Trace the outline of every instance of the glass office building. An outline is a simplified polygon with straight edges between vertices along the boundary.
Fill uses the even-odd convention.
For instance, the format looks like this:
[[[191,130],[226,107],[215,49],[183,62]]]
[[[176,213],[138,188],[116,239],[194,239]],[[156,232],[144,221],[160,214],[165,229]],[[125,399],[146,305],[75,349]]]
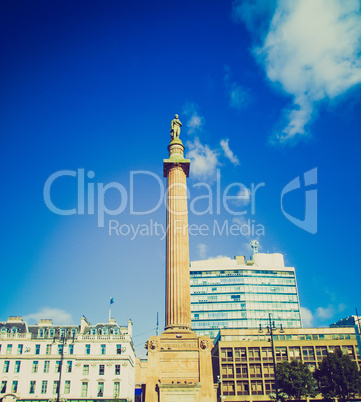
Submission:
[[[198,335],[208,335],[215,338],[221,328],[258,328],[260,324],[264,327],[268,326],[269,313],[278,326],[282,324],[284,328],[302,328],[302,324],[295,272],[294,267],[285,267],[283,255],[278,253],[270,254],[257,253],[253,255],[251,260],[246,262],[244,256],[238,256],[234,259],[228,258],[211,259],[191,262],[190,270],[191,296],[192,328]]]

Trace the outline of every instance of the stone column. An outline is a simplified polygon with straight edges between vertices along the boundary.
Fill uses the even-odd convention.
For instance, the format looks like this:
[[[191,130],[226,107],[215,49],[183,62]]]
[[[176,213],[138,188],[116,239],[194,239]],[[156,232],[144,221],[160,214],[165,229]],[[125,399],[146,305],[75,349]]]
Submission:
[[[187,188],[186,179],[189,174],[189,169],[190,161],[184,158],[184,147],[181,140],[177,139],[173,139],[168,147],[169,155],[169,159],[164,160],[164,177],[167,177],[167,225],[166,260],[166,322],[165,329],[181,329],[190,330],[191,324],[190,291],[189,258],[188,219],[187,194]]]

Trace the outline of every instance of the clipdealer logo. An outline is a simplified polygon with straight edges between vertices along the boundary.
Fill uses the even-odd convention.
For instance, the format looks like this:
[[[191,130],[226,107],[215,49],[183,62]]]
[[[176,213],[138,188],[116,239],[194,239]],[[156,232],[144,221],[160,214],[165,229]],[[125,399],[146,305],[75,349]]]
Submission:
[[[163,203],[167,209],[167,190],[162,179],[155,173],[148,171],[130,171],[129,190],[122,184],[117,182],[112,182],[105,184],[101,182],[96,183],[92,181],[95,176],[95,172],[91,170],[87,172],[81,168],[76,170],[60,170],[49,176],[44,185],[43,193],[44,201],[48,209],[58,215],[96,215],[98,228],[104,228],[106,219],[108,224],[109,235],[115,234],[121,236],[155,235],[163,239],[168,229],[151,219],[147,228],[142,224],[122,224],[117,220],[109,217],[120,216],[128,207],[130,216],[150,215],[159,209]],[[218,169],[215,186],[211,187],[208,183],[196,183],[191,186],[192,189],[204,189],[202,194],[191,199],[188,187],[185,198],[189,201],[189,212],[194,215],[219,215],[223,212],[227,213],[233,218],[220,222],[215,219],[212,225],[192,225],[186,227],[190,235],[228,235],[261,236],[265,234],[264,226],[253,219],[244,219],[249,213],[253,218],[256,214],[256,206],[257,192],[267,184],[263,182],[256,184],[252,183],[249,188],[239,182],[230,184],[221,192],[221,175]],[[283,199],[286,194],[301,188],[300,177],[296,177],[281,190],[281,210],[284,216],[293,224],[301,229],[313,234],[317,233],[317,189],[308,189],[309,186],[317,184],[317,167],[304,173],[305,193],[305,216],[303,220],[295,217],[284,209]],[[76,179],[77,191],[77,205],[70,209],[65,209],[55,203],[52,196],[52,188],[66,177]],[[135,210],[135,186],[136,177],[154,181],[152,185],[157,198],[156,202],[151,208],[144,210]],[[111,191],[118,193],[119,203],[114,208],[110,207],[106,197]],[[203,209],[199,206],[203,204]]]

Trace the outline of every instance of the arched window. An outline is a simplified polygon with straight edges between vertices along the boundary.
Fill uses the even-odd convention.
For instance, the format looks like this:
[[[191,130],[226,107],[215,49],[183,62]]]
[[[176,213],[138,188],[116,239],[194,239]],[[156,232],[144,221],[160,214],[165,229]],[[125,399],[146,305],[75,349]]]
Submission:
[[[2,327],[1,332],[2,333],[7,333],[8,332],[6,327]]]
[[[11,331],[12,334],[16,334],[18,332],[18,328],[17,327],[13,327],[12,326]]]

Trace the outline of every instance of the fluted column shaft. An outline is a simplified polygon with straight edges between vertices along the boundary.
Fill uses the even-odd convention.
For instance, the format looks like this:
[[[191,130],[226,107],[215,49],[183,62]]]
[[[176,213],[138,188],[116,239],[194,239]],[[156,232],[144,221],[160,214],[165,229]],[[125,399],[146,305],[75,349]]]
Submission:
[[[189,168],[189,161],[183,159],[183,152],[184,148],[179,139],[177,143],[169,146],[170,158],[164,163],[167,180],[167,230],[166,253],[166,328],[182,328],[191,329],[190,289],[189,264],[188,212],[187,201],[187,187],[186,180]]]

